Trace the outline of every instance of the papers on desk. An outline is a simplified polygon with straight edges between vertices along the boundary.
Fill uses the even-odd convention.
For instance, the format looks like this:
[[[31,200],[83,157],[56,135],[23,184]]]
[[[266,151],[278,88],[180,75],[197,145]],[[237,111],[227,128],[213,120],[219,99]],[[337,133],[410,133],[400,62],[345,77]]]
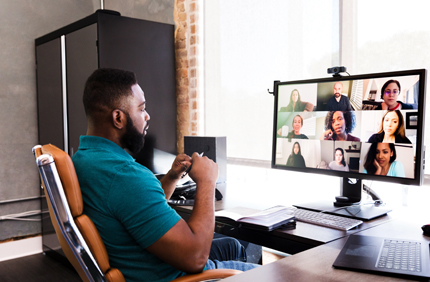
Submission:
[[[233,220],[239,224],[239,227],[243,227],[258,230],[267,231],[271,231],[278,228],[283,226],[288,227],[295,227],[294,207],[277,206],[255,213],[244,216],[236,211],[240,209],[227,210],[223,210],[215,212],[215,217],[220,220],[220,219],[225,218]]]

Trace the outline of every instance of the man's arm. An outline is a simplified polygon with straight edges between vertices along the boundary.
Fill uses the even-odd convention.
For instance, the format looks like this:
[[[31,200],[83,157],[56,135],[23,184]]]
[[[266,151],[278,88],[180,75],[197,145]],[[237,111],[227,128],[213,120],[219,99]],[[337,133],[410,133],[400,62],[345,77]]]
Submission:
[[[194,273],[202,271],[208,259],[213,236],[215,222],[214,217],[214,196],[215,184],[218,177],[218,165],[206,157],[199,157],[197,153],[194,153],[192,159],[193,167],[189,174],[191,178],[195,181],[197,185],[194,208],[188,221],[180,220],[156,242],[147,248],[147,250],[179,270],[189,273]]]

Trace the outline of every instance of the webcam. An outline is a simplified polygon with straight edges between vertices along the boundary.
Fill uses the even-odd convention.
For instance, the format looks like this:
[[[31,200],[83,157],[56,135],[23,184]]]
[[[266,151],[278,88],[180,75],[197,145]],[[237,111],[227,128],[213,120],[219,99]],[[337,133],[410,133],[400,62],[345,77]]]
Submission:
[[[336,75],[342,72],[346,72],[346,67],[340,66],[336,67],[329,68],[327,69],[327,73],[330,74],[332,73]]]

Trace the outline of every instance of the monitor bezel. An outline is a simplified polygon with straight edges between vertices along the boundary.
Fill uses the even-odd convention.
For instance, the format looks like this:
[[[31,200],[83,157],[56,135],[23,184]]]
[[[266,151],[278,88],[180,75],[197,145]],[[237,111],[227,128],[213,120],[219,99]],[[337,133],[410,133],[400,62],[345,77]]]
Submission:
[[[274,108],[272,150],[271,167],[274,169],[279,169],[299,172],[321,174],[341,177],[346,178],[364,179],[410,185],[422,185],[424,174],[424,137],[425,115],[426,77],[426,69],[415,69],[413,70],[408,70],[365,74],[345,76],[334,76],[330,77],[290,81],[274,81]],[[417,111],[419,116],[417,127],[416,152],[414,178],[408,178],[374,175],[370,175],[357,172],[345,172],[307,167],[305,168],[300,168],[281,165],[276,164],[277,121],[278,113],[278,90],[281,85],[320,83],[354,80],[388,77],[411,76],[414,75],[419,75],[419,88],[418,107]]]

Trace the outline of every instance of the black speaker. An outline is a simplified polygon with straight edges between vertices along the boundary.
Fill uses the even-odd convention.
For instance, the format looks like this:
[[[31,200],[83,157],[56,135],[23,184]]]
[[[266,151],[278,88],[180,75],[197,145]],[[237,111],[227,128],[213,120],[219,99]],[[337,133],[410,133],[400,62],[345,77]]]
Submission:
[[[203,153],[204,156],[206,156],[218,164],[219,172],[219,177],[217,183],[224,183],[227,179],[227,167],[226,144],[226,137],[212,137],[190,136],[184,136],[184,153],[190,156],[195,152],[199,153]]]

